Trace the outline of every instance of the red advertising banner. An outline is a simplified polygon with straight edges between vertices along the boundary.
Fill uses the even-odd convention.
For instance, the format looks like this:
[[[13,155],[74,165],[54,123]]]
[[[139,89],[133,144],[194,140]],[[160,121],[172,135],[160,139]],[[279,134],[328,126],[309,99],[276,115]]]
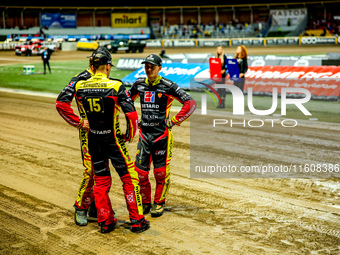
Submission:
[[[209,58],[210,76],[211,79],[215,80],[219,78],[222,78],[221,69],[222,71],[221,63],[221,59],[217,58]]]
[[[307,89],[312,94],[312,98],[317,99],[321,99],[336,100],[340,95],[340,67],[336,66],[311,66],[307,67],[281,66],[259,66],[255,67],[249,67],[248,71],[245,75],[245,82],[244,91],[251,87],[253,91],[258,94],[265,93],[263,94],[271,93],[275,86],[280,94],[282,87],[301,88]],[[232,81],[228,80],[227,83],[233,83]]]

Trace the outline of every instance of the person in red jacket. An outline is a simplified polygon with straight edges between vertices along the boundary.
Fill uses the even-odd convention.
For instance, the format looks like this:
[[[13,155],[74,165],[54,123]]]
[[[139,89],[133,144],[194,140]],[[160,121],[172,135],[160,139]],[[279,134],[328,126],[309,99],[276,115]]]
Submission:
[[[147,78],[138,78],[129,91],[130,96],[133,101],[140,97],[141,109],[142,114],[140,123],[139,139],[137,147],[137,153],[135,161],[135,168],[139,175],[144,214],[148,213],[151,208],[151,217],[160,217],[163,213],[165,200],[169,190],[170,180],[170,161],[172,157],[173,138],[172,133],[172,127],[176,125],[178,126],[190,116],[196,110],[196,103],[192,97],[175,83],[167,79],[160,76],[159,73],[162,68],[162,60],[157,54],[150,54],[144,61]],[[151,207],[151,187],[148,175],[149,175],[151,161],[153,161],[154,167],[154,174],[156,181],[156,187],[153,205]],[[169,112],[174,99],[178,100],[183,105],[179,113],[169,120]]]

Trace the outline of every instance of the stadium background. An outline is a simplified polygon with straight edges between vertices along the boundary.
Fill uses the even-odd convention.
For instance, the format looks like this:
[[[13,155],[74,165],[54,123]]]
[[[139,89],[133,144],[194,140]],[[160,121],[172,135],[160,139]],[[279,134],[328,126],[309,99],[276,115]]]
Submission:
[[[299,21],[305,25],[303,29],[313,29],[313,35],[319,35],[323,33],[323,27],[327,28],[326,35],[333,35],[338,33],[338,14],[340,5],[338,1],[312,1],[306,2],[290,1],[283,3],[272,3],[265,1],[255,3],[242,1],[235,4],[214,4],[195,6],[191,5],[165,6],[109,6],[85,6],[81,5],[61,6],[30,6],[26,4],[22,6],[0,6],[2,17],[0,21],[0,28],[8,30],[1,30],[0,35],[14,33],[19,29],[21,34],[31,34],[34,28],[34,35],[39,33],[40,25],[44,26],[44,20],[41,16],[45,13],[64,14],[74,15],[75,19],[71,26],[65,26],[69,28],[76,28],[80,30],[85,27],[90,35],[95,31],[91,28],[96,28],[95,34],[105,33],[105,30],[112,33],[119,33],[119,30],[113,31],[108,28],[125,27],[124,34],[128,34],[137,31],[130,29],[137,24],[131,24],[123,26],[113,20],[112,15],[121,13],[126,14],[142,13],[148,15],[146,19],[136,27],[142,27],[138,32],[142,30],[152,38],[157,38],[206,37],[249,37],[278,35],[278,27],[272,23],[271,16],[273,10],[289,10],[301,8],[306,9],[308,13],[306,21]],[[291,24],[280,24],[281,28],[280,37],[289,34],[294,26],[294,20],[291,20]],[[58,26],[60,35],[78,31],[61,30]],[[267,30],[272,26],[276,27],[268,34]]]
[[[74,225],[71,206],[77,189],[82,168],[77,133],[63,122],[56,112],[54,106],[55,96],[74,74],[86,68],[88,52],[62,50],[51,55],[52,75],[21,75],[23,65],[34,64],[38,73],[42,70],[40,57],[16,56],[10,48],[0,52],[1,65],[0,69],[1,79],[0,86],[4,88],[34,90],[36,93],[15,93],[0,89],[0,158],[1,166],[0,177],[1,253],[14,254],[159,254],[207,254],[339,254],[339,218],[340,210],[339,196],[340,188],[338,179],[227,179],[220,178],[206,179],[191,179],[189,174],[190,162],[190,123],[185,123],[180,129],[174,129],[175,144],[172,168],[172,186],[164,217],[152,221],[150,230],[141,235],[134,235],[120,226],[113,234],[102,236],[95,223],[81,229]],[[313,17],[304,29],[312,28],[322,35],[324,25],[333,27],[325,32],[329,35],[316,38],[331,38],[326,44],[302,45],[300,34],[297,45],[248,45],[249,55],[283,55],[287,56],[322,55],[326,58],[328,53],[340,53],[335,27],[339,1],[296,3],[292,1],[279,5],[268,3],[249,6],[250,2],[239,0],[239,5],[209,6],[148,6],[112,7],[66,6],[1,6],[2,16],[0,35],[22,34],[39,34],[41,12],[52,13],[77,13],[77,28],[43,30],[45,34],[69,31],[73,35],[85,35],[84,31],[112,32],[111,13],[148,13],[148,22],[143,32],[151,37],[149,25],[157,20],[162,27],[164,18],[175,29],[178,23],[188,24],[198,22],[198,11],[201,15],[201,24],[212,25],[211,33],[194,34],[158,33],[153,34],[163,45],[165,41],[209,39],[208,41],[247,38],[245,23],[252,29],[250,37],[259,40],[258,21],[263,21],[263,29],[268,22],[271,9],[307,8],[309,17]],[[248,164],[289,163],[297,164],[315,159],[320,163],[339,162],[339,102],[312,101],[310,106],[319,117],[328,115],[323,121],[301,120],[301,126],[289,131],[282,128],[254,130],[248,127],[229,130],[226,151],[232,162],[244,162]],[[120,220],[128,220],[119,179],[113,173],[113,187],[110,194],[116,212]],[[197,46],[166,47],[167,54],[193,53],[214,53],[216,47],[200,46],[197,42]],[[147,47],[144,53],[120,53],[114,56],[116,64],[119,58],[142,58],[161,49],[158,44],[154,47]],[[219,23],[228,24],[233,22],[233,17],[237,19],[235,33],[229,36],[219,30]],[[114,70],[112,75],[122,78],[132,71]],[[234,54],[236,47],[229,42],[229,47],[225,48],[225,54]],[[136,150],[136,141],[128,146],[133,156]],[[139,26],[132,34],[142,34]],[[40,91],[53,93],[36,96]]]

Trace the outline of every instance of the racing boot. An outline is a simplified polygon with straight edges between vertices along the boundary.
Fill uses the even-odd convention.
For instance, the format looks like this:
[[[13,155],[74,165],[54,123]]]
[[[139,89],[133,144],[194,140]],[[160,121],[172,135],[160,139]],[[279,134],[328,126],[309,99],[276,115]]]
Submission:
[[[74,218],[76,225],[81,226],[86,226],[88,224],[87,215],[87,210],[75,208],[75,213]]]
[[[106,225],[105,222],[100,223],[101,231],[101,233],[108,233],[114,230],[116,226],[118,220],[116,219],[118,218],[114,218],[113,222],[110,224]]]
[[[88,211],[88,221],[98,221],[97,216],[97,211],[94,200],[90,205]]]
[[[143,213],[144,215],[150,212],[151,207],[151,203],[146,203],[144,204],[143,205]]]
[[[152,206],[151,213],[151,217],[158,217],[162,216],[164,211],[164,207],[163,204],[158,204],[154,203]]]
[[[131,231],[135,233],[140,233],[144,231],[145,231],[150,228],[150,222],[144,218],[141,219],[137,221],[138,220],[131,220],[132,224]]]

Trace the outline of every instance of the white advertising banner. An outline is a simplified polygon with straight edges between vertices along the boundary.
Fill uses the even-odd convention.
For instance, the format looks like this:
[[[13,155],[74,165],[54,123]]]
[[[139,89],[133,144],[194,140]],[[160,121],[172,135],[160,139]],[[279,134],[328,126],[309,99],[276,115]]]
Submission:
[[[307,14],[307,9],[305,8],[299,8],[295,9],[278,9],[270,10],[270,14],[272,17],[272,23],[275,25],[288,25],[288,20],[290,20],[290,25],[294,26],[299,24]]]

